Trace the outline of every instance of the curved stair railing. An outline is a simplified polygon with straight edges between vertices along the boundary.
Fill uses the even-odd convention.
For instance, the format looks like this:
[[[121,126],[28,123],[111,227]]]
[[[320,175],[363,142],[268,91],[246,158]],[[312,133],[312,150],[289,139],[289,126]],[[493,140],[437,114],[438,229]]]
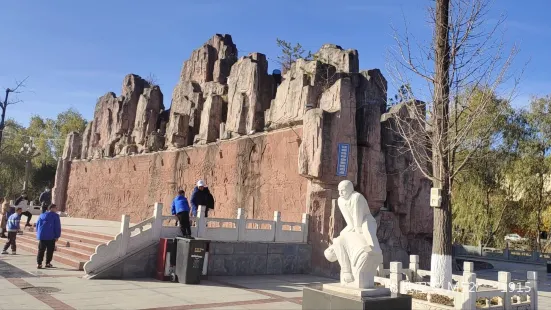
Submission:
[[[163,205],[160,203],[155,203],[153,217],[152,217],[130,227],[130,217],[127,215],[122,215],[121,226],[121,232],[115,236],[115,238],[105,244],[101,244],[96,247],[95,253],[91,255],[89,261],[85,263],[84,270],[88,275],[95,274],[107,267],[117,262],[122,258],[139,250],[153,242],[157,242],[161,235],[163,217],[162,212]]]

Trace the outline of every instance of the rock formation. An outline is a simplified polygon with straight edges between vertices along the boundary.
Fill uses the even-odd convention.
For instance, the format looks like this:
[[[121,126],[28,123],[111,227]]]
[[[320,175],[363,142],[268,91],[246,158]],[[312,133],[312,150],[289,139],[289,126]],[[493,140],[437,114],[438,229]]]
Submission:
[[[338,193],[335,189],[339,182],[349,179],[366,199],[379,228],[377,233],[386,264],[391,260],[407,261],[409,254],[421,254],[421,265],[428,262],[432,229],[432,210],[429,206],[430,182],[416,169],[410,154],[398,151],[404,142],[395,133],[394,114],[408,112],[408,105],[395,106],[386,114],[387,82],[378,69],[360,71],[358,51],[330,44],[323,45],[311,61],[298,59],[283,76],[268,74],[267,56],[255,52],[238,59],[236,46],[229,35],[217,34],[192,53],[189,59],[184,61],[179,80],[173,91],[170,109],[164,109],[162,92],[159,88],[132,74],[125,77],[121,96],[109,92],[98,100],[93,118],[81,136],[73,135],[67,142],[67,152],[60,161],[56,178],[56,196],[60,204],[64,204],[71,159],[95,159],[174,149],[174,161],[180,163],[180,168],[164,168],[174,181],[186,173],[181,169],[192,169],[202,166],[191,178],[208,179],[209,172],[216,182],[209,184],[214,191],[236,191],[236,203],[247,206],[251,216],[269,217],[274,210],[266,210],[259,197],[277,197],[289,205],[298,206],[297,215],[306,210],[311,216],[309,240],[313,247],[312,257],[313,271],[338,276],[338,271],[324,259],[323,251],[344,226],[342,216],[335,210]],[[176,183],[161,186],[158,170],[166,163],[158,155],[151,155],[148,169],[141,171],[132,162],[132,168],[113,167],[123,173],[122,169],[131,169],[138,175],[147,174],[152,190],[150,197],[172,196]],[[239,152],[224,154],[221,146],[234,140],[204,147],[208,158],[196,159],[189,155],[194,148],[178,151],[184,147],[237,138],[246,135],[256,135],[248,139],[238,140]],[[290,195],[278,188],[256,184],[258,180],[274,180],[283,185],[291,172],[303,182],[295,187],[299,194]],[[293,148],[293,162],[286,156],[273,157],[270,153],[286,147]],[[131,197],[130,191],[122,190],[124,197],[115,197],[119,203],[144,201],[141,197]],[[227,166],[217,168],[224,178],[216,178],[211,167],[222,162]],[[267,166],[261,169],[259,164],[248,164],[255,157]],[[87,177],[86,172],[75,172],[82,180]],[[284,163],[271,163],[276,159],[286,158]],[[224,214],[232,214],[232,210],[218,210]],[[289,133],[271,132],[285,128]],[[303,201],[286,201],[303,197]],[[273,142],[281,136],[285,141]]]
[[[224,109],[227,109],[227,100],[223,99],[228,96],[226,84],[232,66],[237,60],[237,49],[230,35],[223,35],[217,34],[201,47],[193,52],[189,60],[184,62],[179,81],[173,92],[169,124],[166,131],[166,145],[170,148],[178,148],[191,145],[195,142],[205,143],[214,141],[216,132],[219,131],[220,122],[225,121]],[[204,118],[208,118],[211,111],[218,114],[218,119],[209,122],[204,129],[200,131],[203,105],[209,99],[209,110]],[[215,125],[218,129],[214,130]]]
[[[74,159],[80,158],[82,138],[77,132],[71,132],[66,138],[62,157],[58,161],[55,179],[55,185],[52,191],[52,202],[60,207],[61,211],[65,211],[65,202],[67,198],[67,188],[69,180],[70,163]]]
[[[231,135],[246,135],[253,131],[262,131],[264,127],[264,115],[266,110],[269,109],[271,100],[271,92],[273,81],[270,75],[267,75],[268,63],[265,55],[258,53],[253,53],[248,56],[242,58],[232,67],[229,82],[228,105],[228,114],[226,126],[226,131]]]
[[[158,86],[152,86],[138,75],[130,74],[124,78],[121,95],[117,97],[112,91],[98,99],[94,114],[94,119],[88,124],[83,135],[81,155],[83,159],[110,157],[122,154],[124,147],[128,145],[141,145],[138,149],[142,150],[145,143],[145,139],[150,133],[158,131],[156,126],[160,111],[164,109],[163,96]]]

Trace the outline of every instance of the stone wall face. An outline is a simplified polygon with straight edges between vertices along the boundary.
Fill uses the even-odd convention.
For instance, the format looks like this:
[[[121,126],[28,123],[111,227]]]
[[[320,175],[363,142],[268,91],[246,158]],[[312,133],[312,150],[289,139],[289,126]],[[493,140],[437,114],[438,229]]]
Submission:
[[[244,208],[246,218],[273,219],[273,210],[282,211],[282,221],[300,221],[305,210],[305,197],[307,181],[299,175],[297,170],[298,148],[298,137],[301,133],[301,128],[293,130],[284,130],[255,136],[250,139],[238,139],[217,144],[156,153],[90,161],[71,161],[68,185],[66,208],[69,216],[113,220],[120,220],[122,214],[130,215],[132,223],[150,217],[150,206],[157,202],[164,202],[164,214],[170,214],[170,205],[178,188],[183,188],[189,197],[197,179],[204,179],[216,199],[214,212],[209,212],[209,216],[235,218],[239,207]]]
[[[208,265],[207,273],[211,276],[234,276],[257,275],[302,274],[307,274],[310,270],[311,247],[307,244],[266,243],[256,242],[211,242],[209,246]],[[94,279],[130,279],[155,277],[159,243],[155,243],[129,257],[94,276]]]
[[[219,276],[271,275],[288,274],[302,274],[309,273],[311,269],[311,246],[306,244],[267,243],[254,242],[210,242],[208,265],[208,275]]]

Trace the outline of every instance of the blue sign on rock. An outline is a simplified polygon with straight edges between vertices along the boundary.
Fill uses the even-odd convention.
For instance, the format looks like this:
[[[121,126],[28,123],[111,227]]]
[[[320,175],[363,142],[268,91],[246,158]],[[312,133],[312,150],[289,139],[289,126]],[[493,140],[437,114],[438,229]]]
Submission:
[[[338,146],[338,151],[337,155],[338,157],[337,166],[337,170],[336,175],[339,176],[347,176],[348,168],[348,164],[350,149],[350,144],[346,143],[339,143]]]

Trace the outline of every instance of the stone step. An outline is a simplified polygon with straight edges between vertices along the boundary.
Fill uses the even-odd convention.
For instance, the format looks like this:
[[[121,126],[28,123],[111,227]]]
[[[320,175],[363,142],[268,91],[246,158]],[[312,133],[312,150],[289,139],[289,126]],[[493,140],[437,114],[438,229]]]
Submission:
[[[72,240],[68,240],[63,238],[58,239],[58,244],[63,245],[64,247],[77,249],[82,251],[81,252],[92,254],[95,253],[95,248],[96,250],[97,245],[93,245],[76,241]]]
[[[94,232],[91,232],[78,230],[67,228],[63,228],[62,226],[62,238],[64,234],[69,234],[75,236],[80,236],[84,238],[96,240],[104,242],[114,240],[115,236],[108,235]],[[35,227],[25,227],[24,230],[25,231],[31,232],[35,232]]]
[[[104,234],[94,232],[84,231],[67,228],[62,228],[62,235],[65,233],[69,233],[69,234],[82,236],[105,241],[109,241],[114,240],[115,236]]]
[[[81,250],[80,252],[92,254],[95,252],[96,247],[100,244],[104,244],[104,242],[99,243],[100,242],[98,239],[98,243],[95,243],[94,244],[82,242],[79,240],[69,239],[65,238],[62,231],[62,235],[58,242],[57,241],[58,246],[62,246],[76,249]],[[27,236],[27,237],[35,239],[35,235],[34,232],[29,232],[25,231],[23,236]]]
[[[107,243],[109,241],[94,238],[77,234],[67,233],[66,233],[62,231],[62,234],[60,239],[67,241],[72,245],[77,244],[75,243],[85,244],[88,246],[96,247],[98,245]]]
[[[60,263],[76,269],[77,270],[83,270],[84,265],[86,261],[79,260],[75,258],[67,256],[66,254],[61,254],[59,250],[54,252],[54,255],[52,264],[55,266],[55,263]],[[29,243],[23,242],[17,242],[17,248],[35,254],[39,253],[38,252],[38,248],[34,245]]]
[[[57,252],[61,253],[65,255],[65,254],[69,257],[74,258],[79,261],[88,261],[93,252],[87,252],[75,248],[67,247],[60,239],[56,244],[57,248]],[[25,235],[19,235],[17,239],[18,244],[23,243],[27,244],[36,248],[38,248],[39,241],[33,236]]]

